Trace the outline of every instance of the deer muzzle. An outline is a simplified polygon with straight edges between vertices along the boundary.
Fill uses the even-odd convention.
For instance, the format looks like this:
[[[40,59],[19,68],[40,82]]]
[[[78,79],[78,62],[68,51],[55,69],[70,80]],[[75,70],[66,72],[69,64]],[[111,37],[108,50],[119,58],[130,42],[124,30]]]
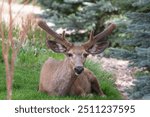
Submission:
[[[78,66],[74,68],[75,73],[79,75],[80,74],[81,74],[84,69],[84,67],[82,66]]]

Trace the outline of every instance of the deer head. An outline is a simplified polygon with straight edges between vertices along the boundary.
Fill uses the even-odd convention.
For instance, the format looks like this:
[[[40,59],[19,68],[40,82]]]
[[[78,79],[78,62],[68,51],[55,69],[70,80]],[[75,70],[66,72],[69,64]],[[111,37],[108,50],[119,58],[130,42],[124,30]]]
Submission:
[[[47,38],[47,44],[48,48],[52,49],[55,52],[60,53],[64,53],[67,57],[67,62],[69,62],[70,66],[75,72],[78,76],[84,69],[84,63],[86,59],[86,57],[90,54],[94,55],[103,52],[108,46],[108,41],[107,41],[103,38],[106,37],[108,35],[115,29],[116,25],[114,24],[110,24],[104,31],[100,33],[95,36],[93,36],[93,32],[90,33],[90,36],[88,41],[83,44],[79,45],[76,45],[71,43],[65,39],[65,32],[63,32],[62,36],[58,34],[48,27],[48,25],[44,22],[40,20],[38,23],[39,26],[43,29],[49,34],[55,38],[55,40],[48,40]]]

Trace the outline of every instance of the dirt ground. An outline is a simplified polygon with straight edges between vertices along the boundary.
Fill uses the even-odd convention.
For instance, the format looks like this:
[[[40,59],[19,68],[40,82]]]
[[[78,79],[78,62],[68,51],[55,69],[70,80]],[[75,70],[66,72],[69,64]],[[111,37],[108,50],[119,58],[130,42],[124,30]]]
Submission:
[[[112,73],[115,79],[115,84],[117,88],[121,93],[124,97],[126,99],[128,99],[128,95],[126,91],[126,90],[132,86],[134,86],[133,81],[135,81],[134,75],[132,75],[136,72],[136,68],[132,68],[134,67],[130,68],[128,67],[129,63],[129,61],[121,60],[120,60],[113,58],[97,57],[98,56],[94,57],[91,56],[90,59],[92,59],[92,60],[100,63],[103,69],[107,71]]]

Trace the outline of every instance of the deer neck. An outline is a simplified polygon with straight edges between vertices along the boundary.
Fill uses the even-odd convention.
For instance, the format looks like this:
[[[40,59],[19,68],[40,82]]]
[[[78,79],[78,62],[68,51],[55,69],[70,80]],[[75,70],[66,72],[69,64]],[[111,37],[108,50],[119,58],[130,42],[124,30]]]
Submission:
[[[70,63],[67,59],[67,58],[63,61],[62,62],[62,63],[60,67],[59,66],[58,71],[61,71],[59,73],[57,72],[59,74],[56,74],[58,79],[57,81],[60,82],[56,84],[59,85],[57,91],[58,89],[59,95],[65,95],[69,93],[67,92],[69,92],[72,85],[76,79],[77,76],[76,76],[74,71],[73,68],[72,69]]]
[[[73,68],[72,68],[70,63],[67,58],[62,62],[61,71],[62,71],[61,76],[62,74],[62,79],[69,80],[74,80],[72,79],[76,76],[74,71]],[[61,77],[60,76],[60,78],[61,78]]]

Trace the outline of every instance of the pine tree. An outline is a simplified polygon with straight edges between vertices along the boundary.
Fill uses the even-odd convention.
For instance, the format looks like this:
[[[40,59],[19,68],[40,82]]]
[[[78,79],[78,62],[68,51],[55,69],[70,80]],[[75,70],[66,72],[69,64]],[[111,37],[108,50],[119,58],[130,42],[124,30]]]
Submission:
[[[150,0],[125,0],[125,8],[123,4],[121,4],[122,1],[118,1],[120,2],[121,6],[121,10],[123,8],[122,12],[125,13],[127,18],[122,22],[123,26],[118,26],[118,30],[119,32],[115,35],[117,35],[119,39],[114,43],[113,44],[115,48],[111,48],[109,51],[110,57],[112,57],[129,60],[131,66],[136,66],[142,69],[135,74],[136,80],[132,82],[134,85],[126,89],[129,99],[150,99],[150,12],[149,14],[150,8]],[[113,38],[112,41],[113,43]]]
[[[140,68],[144,68],[149,71],[150,71],[150,12],[149,14],[150,8],[150,0],[134,0],[136,1],[132,3],[132,6],[137,9],[135,12],[131,12],[126,14],[127,18],[132,22],[127,26],[127,30],[124,30],[126,34],[126,38],[122,41],[120,45],[122,45],[126,47],[121,49],[115,48],[116,49],[111,49],[111,56],[115,57],[120,58],[126,59],[131,61],[131,65],[134,65],[139,67]]]
[[[61,27],[71,31],[72,33],[71,37],[72,41],[82,41],[86,39],[87,37],[87,32],[94,30],[96,34],[104,29],[104,22],[106,18],[111,16],[112,14],[117,13],[118,8],[114,6],[110,1],[102,0],[56,0],[52,1],[46,0],[39,0],[40,3],[48,9],[46,13],[44,13],[48,15],[46,17],[48,18],[50,22],[52,22],[56,24],[55,28],[59,28]]]

